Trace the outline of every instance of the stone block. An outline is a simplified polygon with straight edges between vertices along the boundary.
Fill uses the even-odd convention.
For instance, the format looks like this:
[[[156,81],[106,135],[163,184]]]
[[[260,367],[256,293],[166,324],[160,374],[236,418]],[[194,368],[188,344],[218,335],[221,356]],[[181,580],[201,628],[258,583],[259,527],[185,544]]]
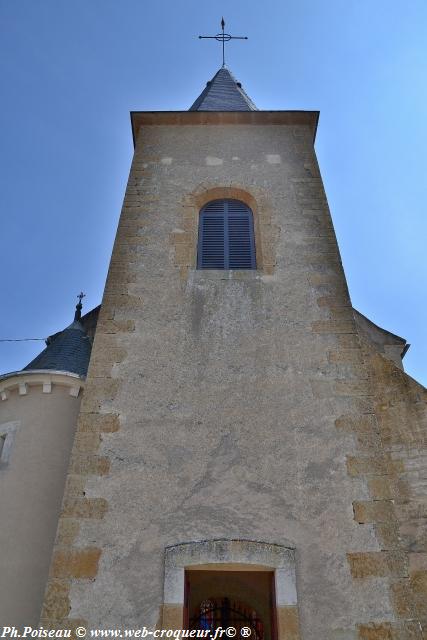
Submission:
[[[316,287],[327,284],[332,284],[338,286],[344,286],[344,280],[336,274],[324,273],[310,273],[307,275],[309,284]]]
[[[47,584],[42,612],[41,615],[42,619],[57,620],[61,620],[67,617],[71,609],[69,597],[69,583],[63,580],[49,580]]]
[[[398,547],[401,543],[401,539],[399,529],[397,523],[382,523],[378,524],[375,524],[375,528],[376,536],[382,549],[385,550],[392,550]]]
[[[364,415],[343,415],[336,419],[335,424],[337,428],[348,432],[352,431],[360,433],[362,432],[367,433],[378,430],[375,414],[366,414]]]
[[[68,474],[66,481],[65,489],[68,496],[76,497],[83,496],[86,484],[86,478],[83,476],[72,474]]]
[[[282,606],[277,608],[278,640],[300,640],[299,619],[297,606]]]
[[[117,340],[115,336],[109,333],[102,332],[102,323],[106,321],[104,317],[97,328],[94,344],[94,348],[96,351],[96,356],[98,356],[98,352],[109,352],[109,350],[117,347]]]
[[[90,364],[90,372],[91,378],[102,378],[111,377],[113,366],[106,358],[105,359],[96,361],[92,360]]]
[[[346,364],[363,364],[363,357],[362,352],[358,349],[343,349],[338,351],[328,351],[328,359],[330,363],[339,364],[343,363]]]
[[[116,310],[126,310],[133,311],[141,309],[143,305],[142,297],[132,295],[124,293],[122,294],[114,294],[108,295],[107,302],[108,306]]]
[[[427,498],[412,498],[412,500],[403,504],[396,504],[396,516],[399,521],[404,522],[410,520],[416,520],[423,519],[427,518]],[[402,466],[403,468],[403,462],[399,461]]]
[[[397,615],[402,618],[409,618],[414,616],[414,606],[413,599],[408,579],[403,579],[393,583],[390,588],[393,607]]]
[[[105,475],[109,472],[110,466],[109,458],[92,455],[82,455],[72,454],[69,471],[71,473],[86,475]]]
[[[342,334],[337,336],[337,340],[339,348],[344,349],[360,349],[360,340],[358,334],[354,332],[353,334]]]
[[[420,622],[408,620],[410,621],[403,621],[399,624],[387,622],[381,623],[371,623],[362,625],[358,625],[359,640],[424,640],[423,632],[419,623]]]
[[[401,522],[399,528],[401,540],[406,547],[411,549],[414,552],[427,552],[427,522],[425,518],[420,519],[408,522]]]
[[[120,386],[120,381],[116,379],[106,378],[100,378],[90,377],[87,382],[86,391],[82,405],[86,412],[98,412],[105,401],[110,401],[114,399]]]
[[[53,578],[74,578],[79,579],[92,578],[96,577],[101,550],[94,547],[86,547],[88,548],[68,550],[57,549],[54,553],[51,566],[50,575]]]
[[[82,497],[78,498],[65,498],[62,509],[62,515],[80,519],[84,518],[93,519],[102,519],[108,509],[108,504],[106,500],[102,498],[89,498]]]
[[[414,597],[414,608],[417,616],[427,617],[427,569],[423,570],[411,571],[409,580],[412,593]]]
[[[411,574],[415,572],[422,571],[427,571],[427,553],[409,553],[409,569]]]
[[[76,452],[95,453],[99,448],[101,440],[99,433],[94,431],[77,431],[74,442],[74,447]]]
[[[371,394],[372,389],[368,380],[339,380],[335,382],[334,388],[337,394],[347,396],[362,396]]]
[[[314,397],[324,399],[333,396],[333,390],[332,381],[328,380],[311,380],[310,383]]]
[[[350,476],[355,477],[362,475],[387,475],[401,472],[403,468],[402,462],[398,460],[393,461],[388,457],[384,455],[379,455],[375,457],[363,457],[347,456],[347,468]]]
[[[391,522],[394,518],[394,513],[392,501],[382,500],[377,500],[375,501],[357,501],[353,502],[354,518],[360,524],[368,523]]]
[[[350,311],[350,315],[349,319],[352,320],[353,318],[353,310],[350,303],[350,300],[345,297],[341,296],[320,296],[316,301],[319,307],[328,309],[335,310],[345,309]]]
[[[100,327],[102,331],[107,334],[123,333],[127,333],[135,331],[135,322],[132,320],[105,320]]]
[[[180,232],[174,232],[170,235],[170,239],[171,243],[175,245],[180,244],[192,245],[192,244],[194,240],[194,234],[190,233],[187,233],[183,231],[178,231]]]
[[[384,577],[406,577],[408,574],[407,557],[403,552],[387,551],[381,551],[379,552],[370,552],[348,553],[347,556],[353,578]]]
[[[80,525],[78,521],[72,518],[66,517],[60,517],[56,537],[56,546],[63,546],[72,545],[75,541],[77,537],[79,530]]]
[[[384,622],[382,623],[374,623],[364,624],[358,625],[358,636],[359,640],[395,640],[391,624],[388,622]]]
[[[341,321],[324,320],[320,321],[316,321],[311,323],[311,327],[313,332],[317,333],[346,334],[354,334],[355,332],[354,323],[351,321]]]
[[[124,238],[121,244],[125,247],[127,246],[130,247],[137,247],[148,244],[148,240],[145,236],[141,235],[135,235],[129,236],[127,235],[125,239]],[[120,293],[120,289],[119,289],[115,292]],[[110,282],[110,287],[112,286]]]
[[[79,420],[79,432],[93,431],[97,431],[109,433],[118,431],[120,427],[119,415],[110,413],[106,414],[94,413],[85,413],[81,412]]]
[[[183,623],[183,606],[179,605],[169,604],[162,605],[161,624],[158,626],[162,629],[170,630],[175,630],[184,628]]]
[[[369,478],[368,483],[369,490],[372,496],[377,500],[391,500],[394,496],[392,487],[390,481],[387,477],[376,476]],[[378,519],[377,522],[381,522]]]

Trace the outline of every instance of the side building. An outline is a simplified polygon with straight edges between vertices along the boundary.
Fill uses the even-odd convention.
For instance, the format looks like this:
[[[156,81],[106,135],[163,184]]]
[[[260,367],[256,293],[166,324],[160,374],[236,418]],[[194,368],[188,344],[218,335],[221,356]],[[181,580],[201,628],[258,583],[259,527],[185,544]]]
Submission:
[[[43,597],[63,495],[65,482],[91,350],[93,330],[91,313],[80,319],[81,307],[79,303],[73,323],[64,330],[47,339],[47,348],[22,370],[0,376],[0,620],[3,625],[22,627],[38,625]]]

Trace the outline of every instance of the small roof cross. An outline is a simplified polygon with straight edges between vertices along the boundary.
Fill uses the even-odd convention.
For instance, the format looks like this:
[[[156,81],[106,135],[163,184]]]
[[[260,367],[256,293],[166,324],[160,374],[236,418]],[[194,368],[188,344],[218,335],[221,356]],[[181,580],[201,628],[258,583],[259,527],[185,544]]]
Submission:
[[[225,24],[224,18],[222,16],[221,23],[222,33],[219,33],[214,36],[199,36],[199,39],[214,39],[222,43],[222,59],[223,57],[222,67],[225,67],[225,42],[228,42],[233,39],[243,39],[247,40],[249,38],[245,36],[243,37],[232,36],[224,32]]]
[[[79,301],[77,305],[76,304],[76,308],[74,320],[75,322],[79,321],[81,317],[82,304],[82,300],[85,296],[86,297],[84,293],[82,291],[77,297]]]

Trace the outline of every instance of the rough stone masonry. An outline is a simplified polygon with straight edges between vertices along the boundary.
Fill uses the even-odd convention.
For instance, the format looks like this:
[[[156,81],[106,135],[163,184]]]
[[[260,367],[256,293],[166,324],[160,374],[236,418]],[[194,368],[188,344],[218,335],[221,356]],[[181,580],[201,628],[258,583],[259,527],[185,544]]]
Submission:
[[[279,640],[420,640],[427,638],[427,502],[425,390],[358,335],[313,144],[314,116],[296,112],[233,114],[139,114],[136,123],[137,142],[105,291],[69,473],[41,622],[52,627],[131,628],[182,625],[182,605],[165,602],[165,549],[179,544],[213,540],[234,540],[233,552],[244,558],[246,540],[295,550],[296,602],[279,610]],[[254,214],[257,258],[256,271],[199,271],[195,269],[199,209],[216,198],[238,198],[250,206]]]

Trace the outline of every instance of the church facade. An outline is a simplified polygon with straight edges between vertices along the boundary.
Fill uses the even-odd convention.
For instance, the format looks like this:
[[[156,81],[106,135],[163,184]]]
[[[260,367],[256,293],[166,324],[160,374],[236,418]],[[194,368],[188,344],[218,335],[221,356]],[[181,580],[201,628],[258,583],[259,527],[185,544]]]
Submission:
[[[248,629],[256,640],[421,640],[427,636],[426,390],[404,373],[401,363],[406,341],[376,327],[352,308],[314,148],[318,111],[259,111],[225,66],[212,79],[188,112],[132,112],[135,151],[97,326],[67,477],[40,622],[44,627],[102,629],[214,629],[222,625]]]

